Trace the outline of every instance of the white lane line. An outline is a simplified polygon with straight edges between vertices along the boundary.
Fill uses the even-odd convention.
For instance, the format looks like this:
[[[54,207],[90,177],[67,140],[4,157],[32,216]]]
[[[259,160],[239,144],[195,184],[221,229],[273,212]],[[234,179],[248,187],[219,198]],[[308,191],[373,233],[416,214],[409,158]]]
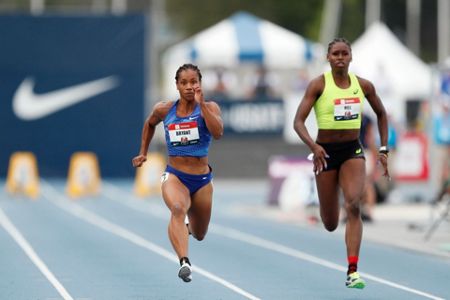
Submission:
[[[63,286],[57,279],[40,258],[31,246],[19,231],[13,224],[9,219],[2,209],[0,207],[0,223],[1,225],[23,250],[29,258],[36,266],[47,279],[54,287],[64,300],[73,300],[72,296],[71,296]]]
[[[249,234],[227,227],[212,223],[210,223],[210,232],[262,248],[316,264],[331,269],[343,272],[347,272],[347,268],[329,261],[319,258],[289,247]],[[162,213],[161,210],[149,209],[145,209],[140,205],[135,205],[131,202],[119,201],[117,198],[119,197],[123,199],[136,199],[111,184],[103,182],[103,186],[107,188],[103,190],[104,194],[110,199],[130,207],[131,208],[160,218],[167,219],[167,215]],[[382,284],[431,299],[436,300],[445,300],[445,299],[425,292],[402,285],[396,283],[364,272],[359,272],[363,277]]]
[[[52,203],[63,210],[73,215],[78,218],[137,245],[142,247],[178,264],[179,260],[175,255],[163,248],[128,230],[123,227],[113,223],[102,217],[84,208],[79,205],[69,201],[66,197],[54,189],[50,184],[46,183],[44,188],[42,190],[42,194]],[[227,281],[196,265],[192,266],[194,272],[220,284],[233,291],[251,300],[260,300],[260,298]]]
[[[283,254],[326,267],[332,269],[345,272],[347,269],[339,265],[305,253],[282,245],[250,234],[243,233],[234,229],[228,228],[220,225],[214,224],[213,231],[217,234],[233,239]],[[359,272],[364,277],[379,283],[383,284],[418,295],[431,299],[438,300],[445,300],[437,296],[389,281],[367,273]]]

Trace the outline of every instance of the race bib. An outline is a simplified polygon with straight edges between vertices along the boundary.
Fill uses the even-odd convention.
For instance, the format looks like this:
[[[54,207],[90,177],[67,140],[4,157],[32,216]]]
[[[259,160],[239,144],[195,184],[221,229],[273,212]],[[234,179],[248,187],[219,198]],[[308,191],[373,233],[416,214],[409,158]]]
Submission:
[[[197,121],[193,121],[191,122],[186,122],[174,124],[169,124],[168,127],[170,142],[172,146],[183,146],[195,144],[199,142],[199,132],[198,128]]]
[[[360,98],[344,98],[342,99],[335,99],[334,102],[334,120],[336,121],[340,121],[357,119],[361,112]]]

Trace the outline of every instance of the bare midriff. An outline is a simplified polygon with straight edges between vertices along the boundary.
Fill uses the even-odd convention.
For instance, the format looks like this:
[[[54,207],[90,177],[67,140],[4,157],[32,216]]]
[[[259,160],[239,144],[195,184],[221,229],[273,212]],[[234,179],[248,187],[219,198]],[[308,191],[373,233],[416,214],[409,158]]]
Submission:
[[[200,175],[201,174],[206,174],[210,172],[208,162],[208,157],[203,157],[181,156],[169,156],[168,160],[168,164],[174,168],[184,173]]]
[[[360,130],[361,129],[319,129],[316,141],[320,143],[333,143],[346,142],[356,140],[359,138]]]

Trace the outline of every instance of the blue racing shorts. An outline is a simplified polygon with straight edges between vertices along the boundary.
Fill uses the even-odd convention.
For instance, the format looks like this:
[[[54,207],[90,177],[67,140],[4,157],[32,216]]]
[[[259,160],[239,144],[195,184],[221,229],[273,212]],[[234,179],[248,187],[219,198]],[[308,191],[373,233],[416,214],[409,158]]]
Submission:
[[[190,174],[182,172],[174,168],[169,165],[167,165],[165,171],[165,173],[171,173],[178,177],[178,178],[188,189],[191,195],[198,191],[201,188],[209,183],[213,179],[212,170],[210,166],[209,165],[210,172],[206,174]],[[165,174],[163,174],[162,178],[164,178]]]

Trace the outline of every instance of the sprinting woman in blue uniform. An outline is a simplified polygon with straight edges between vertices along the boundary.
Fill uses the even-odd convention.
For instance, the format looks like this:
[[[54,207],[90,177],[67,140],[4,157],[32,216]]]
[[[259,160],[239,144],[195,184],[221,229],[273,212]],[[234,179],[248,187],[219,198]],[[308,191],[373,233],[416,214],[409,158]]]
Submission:
[[[146,161],[148,149],[157,125],[163,121],[168,153],[168,164],[166,170],[161,178],[163,199],[171,212],[171,216],[168,228],[169,239],[180,261],[179,277],[186,282],[192,281],[191,266],[188,256],[188,239],[190,234],[199,241],[203,240],[207,232],[211,214],[213,189],[211,168],[208,163],[208,150],[212,138],[219,139],[223,134],[223,124],[219,107],[214,101],[205,101],[201,87],[202,74],[196,65],[186,64],[178,69],[175,76],[176,86],[180,96],[179,100],[157,103],[145,122],[143,128],[139,155],[133,158],[132,162],[134,167],[140,167]],[[184,223],[187,215],[189,221],[188,226]]]

